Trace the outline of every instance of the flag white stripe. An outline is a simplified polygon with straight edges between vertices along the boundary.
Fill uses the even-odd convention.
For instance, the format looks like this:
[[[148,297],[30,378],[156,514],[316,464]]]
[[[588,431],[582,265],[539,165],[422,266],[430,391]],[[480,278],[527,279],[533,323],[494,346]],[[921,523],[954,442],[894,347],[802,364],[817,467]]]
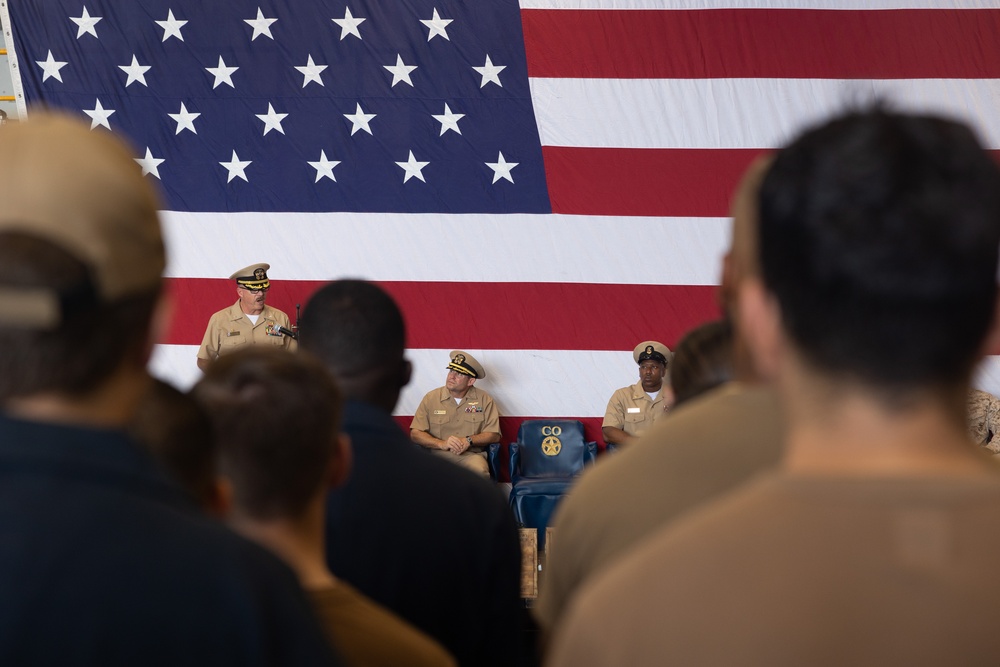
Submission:
[[[806,127],[848,107],[874,99],[886,100],[893,108],[938,113],[964,119],[979,130],[981,138],[990,149],[1000,148],[1000,115],[994,111],[1000,106],[1000,79],[971,80],[965,79],[855,80],[821,79],[588,79],[534,78],[529,80],[542,145],[547,146],[688,149],[753,149],[778,147]]]
[[[163,217],[169,260],[167,277],[225,278],[236,268],[268,259],[272,264],[271,277],[277,280],[327,280],[345,276],[385,281],[553,282],[564,283],[687,285],[714,285],[719,281],[720,257],[728,245],[729,223],[727,218],[629,218],[594,216],[537,215],[467,215],[411,214],[400,224],[400,214],[322,213],[282,213],[278,224],[274,213],[194,213],[164,212]],[[657,248],[656,260],[637,262],[641,248]],[[294,258],[294,262],[280,262],[281,257]]]

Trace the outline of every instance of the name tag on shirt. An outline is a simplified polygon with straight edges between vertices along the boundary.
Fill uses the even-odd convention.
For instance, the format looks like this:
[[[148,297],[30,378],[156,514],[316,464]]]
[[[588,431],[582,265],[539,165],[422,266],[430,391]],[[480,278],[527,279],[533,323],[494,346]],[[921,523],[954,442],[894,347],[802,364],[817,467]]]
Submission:
[[[627,412],[630,413],[638,413],[642,410],[639,408],[632,407],[634,408],[627,408]]]
[[[442,415],[447,414],[447,411],[445,410],[435,410],[434,409],[433,414],[438,415]]]
[[[241,335],[241,331],[235,330],[231,331],[228,331],[226,335],[228,337],[239,336]]]

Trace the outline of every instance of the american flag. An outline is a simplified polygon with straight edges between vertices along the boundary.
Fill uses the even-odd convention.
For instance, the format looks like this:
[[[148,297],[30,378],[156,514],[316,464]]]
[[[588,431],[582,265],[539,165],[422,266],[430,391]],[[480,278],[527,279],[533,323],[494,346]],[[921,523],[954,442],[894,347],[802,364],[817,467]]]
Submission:
[[[1000,147],[1000,9],[972,0],[813,0],[313,0],[309,2],[158,0],[0,0],[21,110],[40,104],[68,108],[100,128],[129,137],[144,171],[162,187],[176,315],[153,361],[154,372],[184,386],[196,379],[195,352],[210,314],[236,300],[228,274],[259,260],[272,264],[269,303],[291,314],[324,281],[345,275],[377,280],[396,296],[406,315],[415,377],[396,409],[404,424],[425,392],[442,384],[449,349],[464,348],[482,360],[490,375],[481,385],[499,400],[507,440],[525,417],[583,418],[590,437],[596,437],[610,393],[637,380],[631,350],[640,340],[657,339],[672,347],[685,330],[718,314],[713,294],[728,236],[728,201],[741,170],[759,153],[781,144],[799,129],[853,103],[881,97],[900,108],[933,111],[969,120],[992,150]],[[1000,367],[991,359],[979,381],[988,390],[1000,389]]]

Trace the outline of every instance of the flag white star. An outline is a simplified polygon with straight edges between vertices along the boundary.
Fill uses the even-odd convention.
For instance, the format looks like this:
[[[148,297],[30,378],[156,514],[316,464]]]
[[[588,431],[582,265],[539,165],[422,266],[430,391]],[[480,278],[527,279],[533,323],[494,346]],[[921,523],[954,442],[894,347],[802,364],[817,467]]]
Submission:
[[[341,27],[341,32],[340,41],[344,40],[347,35],[355,35],[359,40],[363,40],[358,29],[359,25],[367,19],[365,18],[357,18],[353,17],[348,6],[345,10],[345,15],[343,19],[330,19]]]
[[[424,182],[426,182],[422,174],[422,169],[427,166],[430,162],[422,162],[416,160],[411,149],[409,152],[409,159],[405,162],[395,162],[399,167],[403,168],[405,172],[404,179],[405,184],[411,177],[415,177]]]
[[[393,78],[391,87],[402,81],[413,87],[413,84],[410,78],[410,73],[418,67],[414,65],[410,66],[404,64],[400,54],[397,54],[397,60],[395,65],[382,66],[393,74]]]
[[[289,115],[286,113],[276,113],[271,103],[268,103],[268,114],[256,114],[257,118],[264,122],[263,136],[266,136],[272,129],[285,134],[281,124],[282,120]]]
[[[53,55],[49,49],[46,61],[35,61],[43,70],[43,82],[50,78],[54,78],[61,82],[63,81],[60,73],[60,69],[69,63],[65,61],[55,61]]]
[[[311,82],[315,82],[325,87],[320,74],[329,66],[325,65],[317,65],[314,61],[311,55],[309,55],[305,66],[295,66],[295,69],[304,75],[303,88]]]
[[[219,164],[226,168],[228,171],[228,176],[227,183],[238,177],[248,182],[245,172],[246,167],[250,165],[253,161],[241,161],[238,156],[235,150],[233,150],[232,157],[229,162],[220,162]]]
[[[134,82],[138,82],[148,87],[144,77],[144,74],[151,69],[151,66],[143,66],[139,64],[134,53],[131,64],[124,66],[119,66],[120,69],[128,75],[126,83],[126,88]]]
[[[110,127],[108,119],[110,115],[115,113],[116,109],[104,109],[99,99],[95,99],[95,108],[90,110],[83,109],[83,112],[92,118],[91,129],[92,130],[99,126],[103,126],[110,130]]]
[[[236,66],[231,67],[226,65],[220,54],[218,66],[214,68],[204,68],[215,77],[213,87],[213,89],[224,83],[235,89],[232,79],[232,74],[240,68]]]
[[[358,102],[355,114],[344,114],[344,117],[352,122],[351,137],[359,130],[363,130],[373,136],[373,134],[369,124],[372,119],[376,117],[376,114],[368,114],[364,113]]]
[[[489,55],[487,55],[484,66],[480,67],[473,66],[473,69],[482,75],[480,87],[483,88],[488,83],[492,82],[501,87],[502,87],[499,77],[499,73],[507,67],[493,64]]]
[[[180,41],[185,41],[180,29],[189,21],[175,19],[172,10],[168,10],[168,16],[166,20],[160,21],[155,21],[164,31],[163,37],[161,42],[165,42],[169,37],[175,37]]]
[[[322,178],[326,177],[335,182],[337,181],[333,173],[334,168],[342,162],[328,160],[324,150],[321,150],[320,161],[310,161],[307,163],[317,171],[315,182],[318,183]]]
[[[494,171],[492,183],[495,184],[498,180],[503,178],[514,184],[514,181],[511,175],[511,170],[516,167],[520,163],[511,162],[507,162],[501,152],[498,152],[498,158],[496,163],[484,163]]]
[[[186,108],[185,104],[181,101],[180,109],[177,114],[166,114],[177,123],[175,135],[186,129],[197,135],[197,131],[194,125],[194,120],[202,114],[189,112]]]
[[[164,162],[165,160],[161,158],[155,158],[151,152],[150,148],[147,147],[145,155],[143,158],[135,158],[135,160],[141,167],[143,176],[150,174],[153,174],[157,179],[161,179],[158,171],[158,166]]]
[[[439,136],[443,136],[446,131],[452,130],[461,136],[461,131],[458,125],[458,121],[466,115],[464,114],[456,114],[451,111],[447,103],[444,105],[444,112],[440,115],[436,115],[432,114],[432,117],[441,123],[441,128]]]
[[[71,21],[77,24],[78,28],[77,39],[88,33],[97,38],[98,36],[95,29],[96,23],[103,19],[100,16],[91,17],[85,5],[82,11],[82,16],[78,17],[69,17]]]
[[[254,28],[251,41],[262,35],[274,40],[269,27],[278,20],[274,18],[265,18],[260,7],[257,10],[257,15],[255,19],[245,19],[244,22]]]
[[[433,8],[432,18],[428,20],[419,20],[429,29],[428,42],[434,37],[440,35],[446,40],[451,41],[446,31],[446,27],[454,20],[450,19],[442,19],[439,14],[437,9]]]

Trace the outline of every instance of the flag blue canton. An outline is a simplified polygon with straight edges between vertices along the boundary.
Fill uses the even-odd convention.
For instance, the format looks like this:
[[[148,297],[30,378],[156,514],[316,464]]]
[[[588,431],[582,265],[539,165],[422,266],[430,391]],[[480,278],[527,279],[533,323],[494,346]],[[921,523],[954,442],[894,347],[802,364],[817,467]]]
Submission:
[[[308,211],[486,213],[547,213],[551,211],[528,82],[519,8],[515,0],[456,2],[411,0],[404,2],[366,1],[259,4],[255,1],[149,0],[143,1],[9,0],[11,23],[28,107],[40,103],[82,113],[131,139],[152,178],[159,178],[168,209],[182,211]]]

